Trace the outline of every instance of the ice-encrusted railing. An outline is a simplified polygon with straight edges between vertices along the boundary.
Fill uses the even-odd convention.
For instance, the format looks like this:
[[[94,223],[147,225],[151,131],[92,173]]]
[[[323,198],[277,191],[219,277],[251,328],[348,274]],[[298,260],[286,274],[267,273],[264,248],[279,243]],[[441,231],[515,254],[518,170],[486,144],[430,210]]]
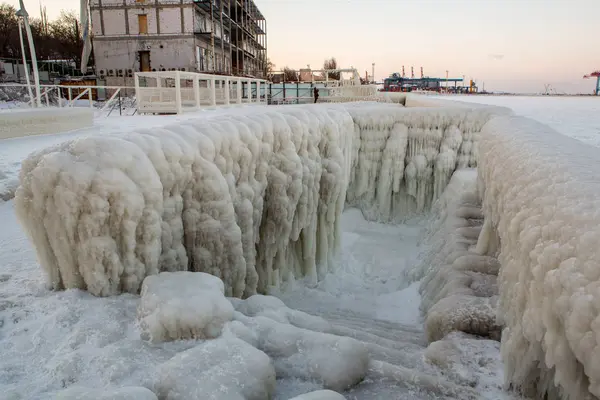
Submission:
[[[600,250],[600,158],[597,149],[559,134],[549,127],[528,119],[517,117],[494,118],[484,126],[479,144],[481,157],[479,166],[478,184],[483,203],[485,222],[476,248],[480,254],[498,254],[501,265],[499,276],[500,297],[498,316],[504,327],[501,346],[507,384],[522,389],[526,395],[551,399],[591,399],[600,397]]]
[[[157,128],[121,135],[87,137],[67,142],[31,155],[23,164],[15,200],[16,211],[32,242],[52,288],[81,288],[101,296],[138,291],[144,278],[162,271],[202,271],[218,276],[224,281],[227,295],[238,297],[267,292],[269,287],[299,276],[315,282],[333,268],[340,240],[339,221],[345,202],[361,207],[369,219],[388,222],[424,211],[441,192],[457,167],[476,165],[478,132],[494,111],[487,109],[408,109],[393,104],[357,103],[340,106],[312,106],[239,112],[233,115],[193,120],[163,128]]]

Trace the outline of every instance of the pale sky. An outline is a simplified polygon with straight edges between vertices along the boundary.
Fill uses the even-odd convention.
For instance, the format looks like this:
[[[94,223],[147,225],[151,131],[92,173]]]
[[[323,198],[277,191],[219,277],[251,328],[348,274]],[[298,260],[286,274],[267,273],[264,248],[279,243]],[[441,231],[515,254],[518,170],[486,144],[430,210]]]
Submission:
[[[412,65],[417,76],[422,65],[425,75],[443,77],[448,69],[450,77],[476,78],[480,88],[485,81],[485,89],[527,92],[541,92],[548,83],[560,92],[591,92],[595,86],[595,80],[583,80],[582,76],[600,68],[600,47],[598,37],[600,30],[600,0],[254,0],[267,19],[268,56],[278,67],[305,68],[308,63],[314,69],[321,68],[324,59],[334,56],[341,67],[356,67],[362,75],[375,63],[375,76],[379,80],[401,70],[403,64],[408,75]],[[51,19],[60,13],[60,9],[78,9],[79,2],[75,0],[42,0]],[[38,0],[24,0],[30,14],[37,16],[39,8]],[[19,0],[7,0],[16,6]]]

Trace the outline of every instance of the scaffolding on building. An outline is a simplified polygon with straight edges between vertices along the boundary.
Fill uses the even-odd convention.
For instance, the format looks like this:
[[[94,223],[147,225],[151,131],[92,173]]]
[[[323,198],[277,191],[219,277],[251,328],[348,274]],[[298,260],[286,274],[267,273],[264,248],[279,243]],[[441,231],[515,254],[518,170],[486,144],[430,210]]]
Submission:
[[[252,0],[194,0],[194,4],[208,16],[208,24],[204,27],[196,27],[194,34],[209,39],[210,46],[209,51],[211,59],[203,72],[214,73],[227,73],[237,76],[243,76],[261,78],[266,77],[267,63],[267,38],[266,34],[267,26],[265,18]],[[231,70],[227,71],[229,64],[226,58],[229,53],[231,63]],[[220,54],[216,51],[220,47]]]

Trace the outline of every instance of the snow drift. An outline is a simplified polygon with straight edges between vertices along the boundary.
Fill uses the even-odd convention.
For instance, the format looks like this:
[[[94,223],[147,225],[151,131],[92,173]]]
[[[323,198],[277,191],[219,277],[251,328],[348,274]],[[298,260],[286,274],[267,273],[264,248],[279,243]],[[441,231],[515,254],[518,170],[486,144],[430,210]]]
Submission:
[[[499,275],[500,298],[498,315],[505,328],[502,334],[502,350],[507,384],[520,388],[528,395],[551,399],[588,399],[600,397],[600,253],[597,248],[600,241],[600,158],[596,149],[559,134],[549,127],[528,119],[516,117],[495,118],[486,124],[480,143],[479,188],[482,197],[485,222],[477,247],[478,252],[492,256],[499,248],[499,259],[502,266]]]
[[[81,288],[100,296],[139,291],[144,277],[164,271],[193,271],[210,273],[224,280],[226,296],[247,297],[298,276],[315,283],[334,267],[340,238],[339,221],[345,202],[360,207],[369,219],[388,222],[426,211],[441,193],[456,168],[476,165],[479,130],[498,108],[406,108],[391,104],[356,103],[350,104],[255,109],[230,115],[186,121],[175,125],[125,134],[81,138],[39,151],[24,161],[15,200],[17,215],[33,243],[52,289]]]

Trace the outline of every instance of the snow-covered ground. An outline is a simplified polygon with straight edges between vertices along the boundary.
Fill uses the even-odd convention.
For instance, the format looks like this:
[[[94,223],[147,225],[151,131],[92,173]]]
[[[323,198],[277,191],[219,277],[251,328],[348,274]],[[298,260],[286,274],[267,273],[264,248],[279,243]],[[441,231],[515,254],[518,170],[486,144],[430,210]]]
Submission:
[[[463,398],[508,399],[512,396],[501,391],[502,377],[498,342],[478,339],[462,334],[451,334],[447,347],[440,347],[436,358],[426,350],[427,345],[420,314],[421,298],[418,292],[419,282],[408,282],[405,272],[421,261],[423,247],[433,243],[422,243],[429,219],[414,218],[400,225],[385,225],[366,221],[357,209],[351,208],[344,212],[342,222],[342,255],[338,269],[315,286],[299,281],[288,284],[275,293],[289,308],[322,317],[325,321],[313,321],[302,314],[280,311],[295,316],[287,329],[302,328],[312,332],[325,332],[357,339],[367,347],[372,360],[365,379],[358,385],[342,393],[349,399],[408,399]],[[174,380],[164,371],[182,374],[191,366],[173,361],[173,357],[196,348],[197,341],[187,340],[156,344],[140,339],[141,328],[135,320],[141,297],[127,294],[101,299],[79,290],[52,292],[45,289],[43,277],[33,249],[16,220],[13,201],[0,201],[0,286],[0,388],[7,399],[47,399],[69,386],[98,387],[159,387],[166,391],[178,389],[170,386]],[[190,114],[176,117],[112,117],[98,120],[93,128],[65,134],[0,141],[0,193],[10,193],[17,179],[21,161],[31,152],[77,137],[100,133],[118,133],[137,128],[162,126],[199,115]],[[539,98],[501,98],[461,97],[461,101],[489,99],[546,123],[552,122],[557,130],[594,145],[600,145],[597,115],[598,102],[585,103],[584,111],[575,103],[559,108],[558,104],[544,108],[538,105]],[[267,343],[271,352],[278,378],[275,388],[275,399],[289,399],[300,394],[323,388],[322,380],[309,378],[326,374],[313,366],[307,370],[302,361],[286,359],[286,344]],[[332,359],[328,377],[334,386],[339,374],[353,374],[359,367],[347,365],[343,368]],[[261,370],[261,359],[249,353],[248,358],[256,361],[256,380],[268,380],[268,373]],[[246,312],[234,320],[248,325]],[[229,340],[223,348],[241,346],[231,339],[222,339]],[[242,394],[243,397],[214,397],[219,398],[262,398]],[[235,375],[230,380],[244,380],[246,375]],[[302,339],[311,350],[309,335]],[[210,382],[212,375],[208,374],[201,377]],[[238,311],[244,309],[232,301]]]
[[[600,148],[600,97],[585,96],[580,97],[558,96],[498,96],[476,95],[461,95],[459,96],[440,96],[445,99],[506,107],[511,108],[517,114],[534,119],[553,128],[560,133],[577,139]]]

